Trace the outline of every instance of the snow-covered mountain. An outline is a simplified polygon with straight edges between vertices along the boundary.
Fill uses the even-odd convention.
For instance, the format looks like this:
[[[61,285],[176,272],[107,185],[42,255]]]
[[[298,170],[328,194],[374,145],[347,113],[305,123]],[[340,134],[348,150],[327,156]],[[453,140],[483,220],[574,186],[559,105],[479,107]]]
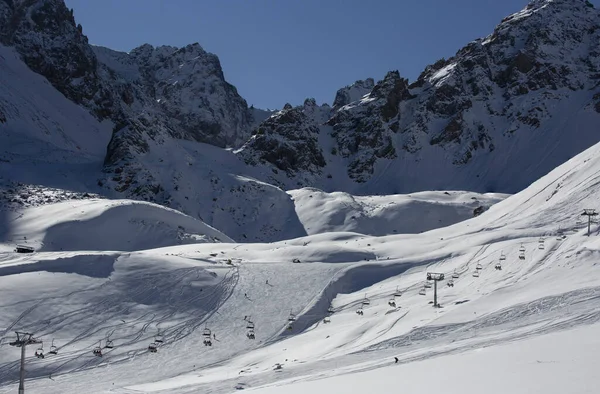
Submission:
[[[600,143],[550,172],[524,190],[501,201],[475,218],[420,234],[375,237],[345,232],[318,234],[292,240],[264,244],[200,243],[147,250],[79,250],[76,245],[88,247],[77,239],[70,251],[43,248],[30,255],[10,252],[15,242],[0,241],[0,346],[0,393],[15,392],[19,372],[19,349],[7,345],[14,337],[13,330],[31,331],[44,343],[26,348],[27,389],[49,393],[113,392],[132,393],[230,393],[237,389],[253,389],[260,393],[330,391],[335,383],[350,393],[364,392],[367,384],[362,379],[381,378],[388,387],[419,387],[415,379],[431,375],[431,368],[448,367],[439,377],[454,379],[451,392],[474,393],[487,387],[489,393],[541,391],[547,393],[584,392],[600,383],[594,369],[598,344],[600,279],[597,258],[600,251],[598,224],[594,222],[590,236],[580,219],[582,210],[597,207],[600,181]],[[91,199],[76,201],[74,211],[65,210],[70,201],[25,209],[23,216],[11,215],[10,228],[20,229],[16,236],[48,237],[60,221],[93,228],[106,213],[119,208],[106,224],[118,234],[129,209],[137,204]],[[426,272],[444,273],[437,290],[439,308],[433,308],[431,283],[426,280]],[[164,210],[175,222],[184,216]],[[149,221],[138,226],[161,231]],[[82,223],[75,224],[79,210],[84,211]],[[142,203],[138,205],[162,211],[158,206]],[[34,357],[35,350],[45,352],[45,358]],[[69,244],[65,236],[53,240]],[[57,354],[49,354],[50,346],[56,346]],[[98,346],[102,357],[92,353]]]
[[[308,99],[300,106],[287,105],[280,111],[273,112],[250,108],[233,86],[226,81],[218,58],[195,43],[181,48],[144,45],[125,53],[90,45],[83,30],[62,0],[0,0],[1,81],[0,94],[0,174],[1,180],[159,203],[206,222],[238,241],[273,241],[307,234],[286,191],[308,186],[358,195],[384,195],[429,190],[462,190],[511,193],[519,191],[548,171],[599,140],[596,129],[600,108],[599,12],[582,0],[533,0],[523,11],[505,18],[490,36],[468,44],[451,59],[441,60],[426,68],[417,81],[411,83],[392,70],[380,81],[365,79],[339,89],[331,106]]]
[[[175,208],[224,230],[236,240],[271,240],[305,235],[295,215],[293,203],[284,191],[253,178],[239,158],[220,148],[240,146],[250,135],[251,126],[267,117],[269,112],[249,108],[233,86],[226,82],[218,58],[195,44],[182,48],[142,46],[126,54],[90,45],[62,0],[49,0],[8,2],[0,1],[2,34],[1,61],[0,118],[2,159],[0,175],[6,180],[157,202]]]
[[[556,166],[600,140],[597,127],[600,117],[600,14],[589,2],[578,0],[533,0],[522,11],[503,19],[491,35],[468,44],[449,59],[442,59],[425,69],[416,81],[410,83],[395,70],[375,84],[361,81],[338,92],[333,106],[286,108],[259,126],[241,153],[247,163],[262,168],[263,179],[289,189],[301,186],[313,186],[328,191],[343,191],[358,194],[385,194],[448,189],[511,193],[521,190]]]

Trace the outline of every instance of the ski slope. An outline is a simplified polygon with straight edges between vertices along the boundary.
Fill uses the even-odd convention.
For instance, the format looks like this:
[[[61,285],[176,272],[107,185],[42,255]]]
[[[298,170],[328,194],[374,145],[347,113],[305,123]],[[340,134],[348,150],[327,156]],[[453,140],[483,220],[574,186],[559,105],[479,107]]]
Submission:
[[[43,250],[32,255],[18,255],[4,249],[0,257],[0,324],[3,339],[0,354],[0,393],[14,392],[18,375],[18,350],[6,345],[15,329],[32,331],[43,341],[46,352],[53,338],[60,352],[42,359],[33,358],[33,348],[27,350],[28,389],[50,393],[198,393],[230,393],[240,388],[259,393],[325,391],[363,392],[389,386],[425,389],[434,368],[448,368],[433,386],[452,391],[455,386],[438,386],[449,379],[476,376],[467,383],[459,382],[454,392],[481,392],[489,368],[508,370],[504,383],[494,387],[497,392],[543,387],[545,393],[584,392],[598,383],[598,378],[585,367],[599,345],[592,335],[600,326],[599,228],[594,224],[590,238],[579,216],[584,209],[596,207],[600,181],[600,145],[595,145],[532,184],[529,188],[496,204],[480,216],[449,226],[422,233],[374,237],[351,232],[322,233],[285,241],[263,244],[205,243],[132,251]],[[447,277],[439,283],[438,300],[442,308],[432,308],[432,288],[424,288],[426,272],[441,272]],[[92,356],[92,348],[109,337],[115,344],[100,357]],[[148,346],[160,332],[165,340],[156,353],[149,353]],[[246,338],[248,317],[255,324],[256,340]],[[205,327],[215,334],[211,346],[203,346]],[[324,323],[330,304],[333,310],[329,323]],[[553,377],[537,387],[541,375]],[[566,389],[569,379],[583,379]],[[543,349],[555,343],[555,354]],[[446,285],[455,272],[454,288]],[[376,386],[365,386],[370,379],[377,379]],[[296,316],[288,331],[290,312]],[[393,366],[393,357],[398,357],[400,366]]]
[[[342,192],[329,193],[313,188],[304,188],[286,192],[293,198],[296,212],[308,235],[326,232],[355,232],[368,235],[378,236],[394,234],[418,233],[448,226],[475,216],[475,209],[484,210],[509,196],[505,194],[493,193],[482,194],[459,191],[437,191],[381,196],[355,196]]]
[[[198,220],[171,209],[152,203],[129,200],[82,199],[37,206],[15,211],[1,212],[0,235],[6,243],[0,245],[0,251],[7,253],[14,248],[14,244],[24,244],[41,251],[79,251],[84,250],[107,251],[129,251],[189,243],[214,242],[233,242],[226,235]]]

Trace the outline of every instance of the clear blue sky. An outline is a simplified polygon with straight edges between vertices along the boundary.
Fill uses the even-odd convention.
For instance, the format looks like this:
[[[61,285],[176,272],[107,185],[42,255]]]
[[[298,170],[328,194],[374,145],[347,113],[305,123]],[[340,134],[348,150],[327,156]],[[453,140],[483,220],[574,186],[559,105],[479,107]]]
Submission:
[[[332,102],[337,89],[360,79],[372,77],[379,81],[388,70],[399,69],[401,76],[414,80],[425,67],[440,58],[451,56],[469,41],[489,34],[502,18],[525,7],[528,0],[227,0],[66,0],[91,43],[126,52],[142,44],[183,46],[195,42],[219,56],[227,80],[238,88],[239,93],[251,104],[261,108],[280,109],[287,101],[297,106],[307,97],[314,97],[318,103]],[[593,0],[597,7],[600,0]]]

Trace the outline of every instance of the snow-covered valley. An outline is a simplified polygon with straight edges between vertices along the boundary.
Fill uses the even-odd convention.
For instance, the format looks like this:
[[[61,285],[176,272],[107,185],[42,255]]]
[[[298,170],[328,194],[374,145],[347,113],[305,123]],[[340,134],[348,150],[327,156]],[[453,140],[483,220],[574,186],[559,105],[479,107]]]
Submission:
[[[580,216],[584,209],[595,207],[600,175],[600,145],[594,146],[556,169],[525,190],[498,203],[479,216],[450,226],[422,233],[374,237],[350,232],[328,232],[270,244],[202,243],[133,251],[74,250],[42,250],[30,255],[11,252],[14,242],[3,242],[0,283],[3,336],[0,371],[3,392],[13,391],[18,374],[18,349],[9,346],[14,330],[32,331],[44,342],[45,359],[33,357],[34,345],[27,352],[28,387],[48,393],[111,392],[230,393],[237,387],[260,392],[300,392],[312,387],[319,392],[331,391],[332,383],[355,393],[364,391],[365,385],[350,386],[354,376],[372,376],[393,385],[412,384],[436,365],[450,365],[447,374],[470,375],[456,370],[479,364],[505,368],[522,342],[531,351],[522,358],[519,393],[533,386],[540,373],[524,374],[522,368],[544,369],[546,360],[568,365],[565,369],[548,366],[555,377],[545,385],[552,394],[562,386],[549,383],[585,373],[572,370],[591,357],[596,341],[584,347],[600,318],[598,298],[600,287],[597,258],[600,248],[598,225],[593,223],[590,238]],[[30,208],[10,225],[20,234],[49,234],[52,223],[36,220],[36,210],[46,210],[53,223],[73,220],[61,212],[59,203]],[[575,362],[566,351],[550,356],[538,350],[544,343],[577,335]],[[95,226],[93,219],[108,202],[101,200],[82,200],[80,209],[89,208],[77,232],[85,233],[84,225]],[[425,278],[427,271],[446,274],[438,286],[440,308],[432,308],[432,291]],[[113,343],[99,358],[91,353],[94,347],[109,340]],[[163,340],[155,354],[147,350],[159,334]],[[474,392],[482,383],[482,376],[464,386]],[[203,345],[205,328],[211,330],[212,347]],[[248,321],[252,321],[256,339],[248,339]],[[148,237],[143,231],[130,232],[129,239]],[[578,388],[590,387],[597,383],[592,376]],[[53,339],[59,353],[47,354]],[[208,232],[208,227],[196,227],[195,233]],[[515,387],[513,381],[497,387]],[[153,227],[152,220],[138,225]],[[124,225],[113,217],[116,228]]]
[[[594,393],[600,381],[594,367],[600,345],[600,226],[594,214],[589,235],[584,209],[600,209],[600,146],[597,129],[600,112],[600,13],[584,0],[532,0],[523,10],[503,19],[490,35],[467,44],[452,57],[432,64],[412,83],[392,70],[380,81],[369,78],[339,89],[331,106],[310,100],[275,111],[252,108],[225,79],[219,59],[196,43],[182,47],[141,45],[127,53],[91,45],[63,0],[0,1],[0,394],[17,391],[20,366],[15,332],[29,332],[40,342],[26,347],[26,392],[63,393],[231,393],[241,389],[256,393],[338,393],[446,391],[453,393]]]

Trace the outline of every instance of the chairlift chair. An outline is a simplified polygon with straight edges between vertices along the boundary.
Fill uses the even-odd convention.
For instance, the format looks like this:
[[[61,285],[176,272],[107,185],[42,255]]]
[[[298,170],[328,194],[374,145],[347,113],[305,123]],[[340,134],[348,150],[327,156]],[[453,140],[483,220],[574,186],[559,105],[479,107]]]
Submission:
[[[203,344],[206,346],[212,346],[212,340],[208,337],[207,337],[203,340]]]
[[[98,346],[93,349],[93,354],[98,357],[102,357],[102,352],[101,341],[100,341]]]
[[[479,262],[476,266],[476,270],[482,270],[483,268],[483,267]]]
[[[502,265],[499,263],[498,262],[495,266],[495,270],[502,270]]]
[[[323,322],[324,323],[326,324],[331,322],[331,320],[329,316],[325,316],[327,317],[324,317]]]
[[[206,327],[205,328],[203,332],[203,336],[209,338],[210,338],[212,334],[210,329]]]
[[[254,323],[252,321],[248,320],[246,327],[248,329],[254,329],[255,327]]]
[[[452,278],[454,279],[458,279],[460,275],[459,276],[458,272],[454,271],[453,275],[452,273]]]
[[[356,314],[361,315],[361,316],[364,315],[364,312],[362,308],[358,308],[356,311]]]
[[[427,282],[424,284],[424,288],[430,288],[432,287],[431,283]]]
[[[108,338],[107,338],[105,346],[105,348],[112,349],[114,347],[113,342],[113,341]]]
[[[395,293],[394,292],[394,297],[400,297],[402,296],[402,292],[400,291],[398,287],[397,286]]]
[[[506,257],[504,253],[502,252],[501,251],[500,260],[501,261],[505,261],[506,259]]]
[[[432,279],[431,273],[427,273],[426,276],[426,280],[431,281],[429,280],[433,280]]]
[[[248,330],[247,334],[246,334],[249,340],[250,339],[255,339],[255,333],[253,329],[249,329],[251,330]]]
[[[37,350],[36,348],[35,355],[38,359],[39,358],[43,359],[45,356],[44,357],[43,342]]]
[[[523,244],[522,243],[519,249],[519,252],[523,253],[525,252],[525,248]]]
[[[155,338],[154,342],[158,344],[164,343],[163,342],[163,337],[160,333],[156,335]]]
[[[58,353],[58,349],[54,344],[54,340],[53,338],[52,343],[50,349],[49,354],[57,355]]]
[[[290,311],[290,316],[289,314],[288,321],[290,322],[294,322],[296,320],[296,316],[294,315],[292,311]]]
[[[526,254],[522,253],[519,255],[519,259],[521,260],[525,260],[525,255]]]
[[[419,292],[419,295],[421,295],[425,296],[426,294],[426,288],[422,288]]]
[[[472,275],[474,276],[472,277],[478,277],[480,276],[479,271],[475,270],[477,271],[474,271]]]
[[[366,295],[365,293],[365,297],[362,302],[363,305],[370,305],[370,301],[366,296]]]
[[[156,353],[158,349],[158,347],[156,343],[155,342],[151,343],[148,347],[148,350],[152,353]]]
[[[453,279],[451,279],[447,282],[447,286],[450,287],[454,287],[454,283]]]
[[[388,302],[388,305],[395,308],[396,306],[396,304],[394,299],[390,299]]]

